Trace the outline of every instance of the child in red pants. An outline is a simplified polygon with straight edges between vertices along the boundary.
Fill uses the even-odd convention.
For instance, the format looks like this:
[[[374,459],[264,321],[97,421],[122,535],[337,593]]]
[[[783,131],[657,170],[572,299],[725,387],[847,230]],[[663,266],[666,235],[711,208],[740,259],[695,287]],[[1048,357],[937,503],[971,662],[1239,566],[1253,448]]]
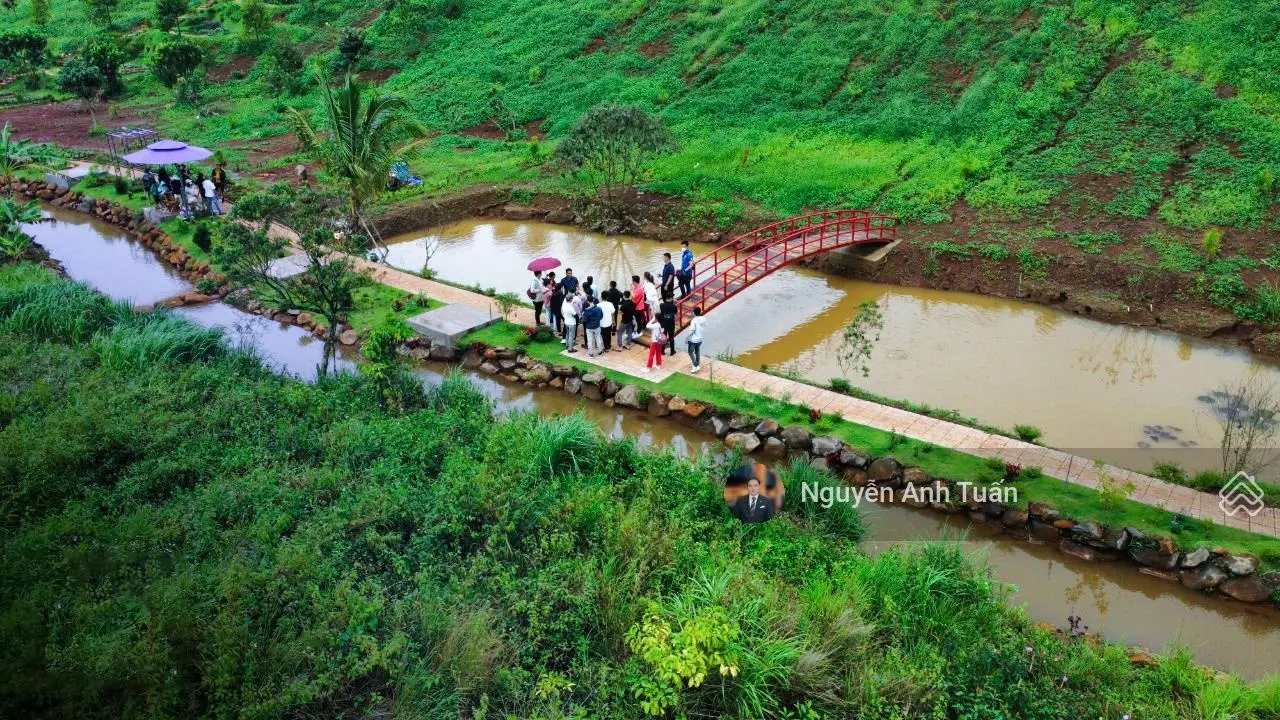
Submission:
[[[646,367],[643,372],[649,373],[654,366],[656,361],[656,365],[660,368],[662,365],[662,360],[663,348],[668,339],[663,329],[655,317],[647,326],[650,332],[650,341],[648,358]]]

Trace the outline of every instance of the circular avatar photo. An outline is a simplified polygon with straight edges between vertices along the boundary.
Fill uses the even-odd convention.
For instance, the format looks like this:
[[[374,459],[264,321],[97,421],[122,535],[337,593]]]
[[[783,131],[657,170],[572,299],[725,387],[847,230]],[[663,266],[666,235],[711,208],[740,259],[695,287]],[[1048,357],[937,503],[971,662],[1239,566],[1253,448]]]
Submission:
[[[760,523],[768,521],[782,509],[785,489],[781,480],[776,473],[761,463],[747,463],[738,468],[728,477],[724,490],[724,499],[734,516],[744,523]]]

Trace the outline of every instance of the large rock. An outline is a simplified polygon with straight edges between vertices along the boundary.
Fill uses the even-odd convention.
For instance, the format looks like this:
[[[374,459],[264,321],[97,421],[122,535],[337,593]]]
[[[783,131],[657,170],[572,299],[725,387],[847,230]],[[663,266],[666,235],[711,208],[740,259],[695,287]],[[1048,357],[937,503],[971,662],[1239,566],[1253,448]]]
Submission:
[[[494,363],[486,361],[480,364],[479,369],[480,371],[490,375],[497,374],[500,369]]]
[[[1060,531],[1051,524],[1036,520],[1032,520],[1030,528],[1030,536],[1041,541],[1057,541],[1060,537]]]
[[[1097,561],[1101,559],[1102,552],[1098,549],[1066,539],[1062,539],[1059,545],[1060,551],[1069,556],[1088,561]]]
[[[617,392],[613,399],[616,405],[639,410],[643,409],[640,400],[640,387],[633,385],[624,385]]]
[[[842,443],[839,439],[828,436],[820,436],[812,439],[811,444],[813,455],[821,457],[826,457],[839,454],[843,447]]]
[[[1259,563],[1258,558],[1251,556],[1244,556],[1230,555],[1223,559],[1225,568],[1233,574],[1240,576],[1253,574],[1258,569]]]
[[[588,399],[599,403],[605,399],[599,385],[594,383],[589,383],[583,382],[581,386],[581,394]]]
[[[1025,526],[1030,515],[1025,510],[1014,508],[1010,508],[1001,515],[1001,523],[1007,528],[1020,528]]]
[[[765,419],[756,425],[754,432],[760,437],[765,438],[777,435],[780,430],[780,426],[778,422],[772,419]]]
[[[1105,548],[1122,552],[1128,549],[1131,541],[1126,530],[1122,528],[1118,529],[1110,529],[1104,536],[1100,543]]]
[[[674,396],[670,400],[667,405],[669,411],[673,414],[682,413],[687,403],[684,399],[678,396]]]
[[[710,407],[707,404],[696,401],[688,401],[682,411],[686,418],[693,420],[700,420]]]
[[[903,469],[901,474],[904,484],[921,485],[927,485],[931,480],[926,472],[920,468],[912,467]],[[999,516],[999,510],[994,514]],[[846,453],[841,453],[842,457]]]
[[[581,376],[582,381],[585,383],[594,384],[598,384],[604,381],[606,377],[605,373],[602,371],[592,371],[594,372],[589,372]]]
[[[607,379],[599,384],[600,389],[603,396],[608,399],[613,398],[621,388],[621,385],[617,382],[611,379]]]
[[[738,414],[733,414],[728,421],[730,430],[734,432],[742,432],[747,430],[758,422],[749,416]]]
[[[339,342],[344,345],[350,346],[355,344],[358,340],[358,334],[353,330],[348,329],[342,332],[339,336]]]
[[[563,377],[564,383],[563,390],[568,393],[573,394],[579,393],[582,387],[582,382],[580,378],[576,377]]]
[[[712,414],[704,416],[699,424],[699,428],[704,432],[714,435],[719,438],[724,438],[730,431],[728,420],[720,416]]]
[[[753,452],[762,444],[756,434],[752,432],[731,432],[725,436],[724,441],[725,445],[730,448],[741,448],[743,452],[748,454]]]
[[[1210,563],[1204,563],[1195,568],[1181,571],[1180,576],[1180,582],[1186,587],[1193,590],[1205,590],[1215,588],[1230,577],[1227,572]]]
[[[883,457],[877,459],[870,464],[868,468],[869,479],[881,483],[902,477],[903,467],[895,458],[889,457]]]
[[[782,429],[779,435],[780,439],[785,443],[790,450],[808,450],[812,445],[812,435],[807,429],[797,426],[791,426]]]
[[[522,379],[527,382],[542,383],[549,382],[552,378],[552,374],[550,369],[546,364],[538,363],[521,374]]]
[[[1028,511],[1031,516],[1044,522],[1050,524],[1059,519],[1061,515],[1057,509],[1045,503],[1036,501],[1028,504]]]
[[[670,399],[670,395],[665,393],[653,393],[649,398],[647,405],[647,410],[649,414],[657,417],[664,417],[669,416],[671,412],[668,407]]]
[[[564,377],[577,376],[577,370],[573,366],[565,365],[554,365],[552,368],[552,373],[557,376]]]
[[[780,459],[786,456],[787,448],[785,444],[777,437],[770,436],[764,440],[761,452],[762,457],[769,459]]]
[[[866,469],[870,463],[870,458],[860,454],[850,449],[845,449],[840,452],[839,459],[840,464],[846,467],[862,469]]]
[[[1158,548],[1139,547],[1130,549],[1130,557],[1138,564],[1163,570],[1170,570],[1176,567],[1180,558],[1180,554],[1176,553],[1169,555],[1162,554]]]
[[[1225,580],[1218,588],[1220,592],[1239,601],[1252,603],[1264,601],[1272,597],[1273,591],[1262,579],[1254,575],[1244,577],[1238,577]]]
[[[1071,529],[1073,536],[1078,540],[1088,542],[1098,542],[1103,539],[1105,532],[1103,526],[1099,523],[1090,521],[1074,525]]]
[[[513,358],[506,358],[498,360],[498,365],[504,372],[509,373],[513,371],[517,368],[517,361]]]
[[[1180,566],[1185,569],[1189,569],[1198,568],[1206,563],[1211,557],[1211,552],[1206,548],[1202,547],[1183,555],[1180,562]]]

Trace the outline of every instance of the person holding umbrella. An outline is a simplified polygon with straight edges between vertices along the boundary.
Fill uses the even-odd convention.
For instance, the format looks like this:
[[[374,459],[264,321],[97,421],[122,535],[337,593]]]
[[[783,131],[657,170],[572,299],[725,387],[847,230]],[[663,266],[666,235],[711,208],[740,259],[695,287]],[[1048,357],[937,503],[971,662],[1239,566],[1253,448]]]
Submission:
[[[541,316],[544,305],[544,287],[543,272],[559,267],[560,263],[558,259],[550,257],[540,257],[531,261],[527,267],[533,274],[533,278],[525,293],[533,305],[535,314],[535,327],[541,325]],[[550,325],[551,309],[548,307],[548,321]]]

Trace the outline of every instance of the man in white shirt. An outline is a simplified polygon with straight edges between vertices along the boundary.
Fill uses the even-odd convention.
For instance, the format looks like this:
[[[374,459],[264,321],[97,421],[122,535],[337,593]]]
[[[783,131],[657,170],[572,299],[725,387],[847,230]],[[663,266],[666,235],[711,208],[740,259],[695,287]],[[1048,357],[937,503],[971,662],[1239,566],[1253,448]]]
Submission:
[[[570,353],[576,353],[576,336],[581,306],[581,296],[575,292],[571,297],[567,297],[563,305],[563,312],[565,329],[564,340],[566,350]]]
[[[609,351],[611,347],[611,339],[613,331],[613,326],[614,316],[616,308],[610,301],[602,297],[597,306],[603,311],[603,316],[600,323],[600,329],[603,340],[603,351]]]
[[[541,271],[534,271],[531,283],[526,293],[532,303],[535,313],[535,328],[541,326],[541,315],[543,307],[543,283]]]
[[[692,367],[692,372],[696,373],[700,371],[701,356],[700,352],[702,344],[706,320],[703,316],[701,306],[695,306],[692,311],[694,316],[690,322],[687,340],[687,345]]]
[[[222,213],[220,202],[216,194],[216,187],[213,181],[209,178],[204,178],[201,184],[205,200],[206,209],[213,215],[221,215]]]

